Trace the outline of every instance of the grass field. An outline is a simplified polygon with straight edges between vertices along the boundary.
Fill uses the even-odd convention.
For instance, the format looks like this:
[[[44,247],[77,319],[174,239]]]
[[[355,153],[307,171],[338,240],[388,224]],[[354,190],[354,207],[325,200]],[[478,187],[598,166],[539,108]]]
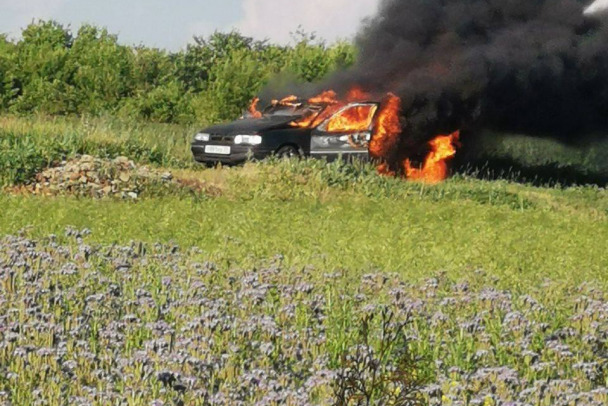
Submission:
[[[598,187],[541,188],[505,181],[486,181],[460,175],[440,185],[431,186],[378,176],[370,166],[355,167],[314,161],[251,163],[239,168],[205,169],[191,165],[186,145],[193,129],[93,121],[88,127],[82,121],[5,118],[0,121],[1,141],[11,158],[4,157],[3,183],[21,181],[48,163],[80,152],[104,156],[126,155],[138,161],[168,168],[176,178],[201,184],[214,193],[151,193],[134,202],[111,198],[98,200],[71,196],[44,197],[7,193],[0,195],[0,235],[20,236],[3,239],[0,255],[0,319],[5,329],[0,331],[0,402],[61,404],[72,403],[183,404],[402,404],[410,396],[421,404],[530,404],[537,405],[606,404],[608,379],[607,336],[608,192]]]
[[[305,176],[306,165],[280,163],[276,168],[253,165],[245,169],[219,170],[183,173],[183,176],[194,176],[222,190],[222,197],[202,199],[165,196],[134,203],[113,200],[99,201],[72,197],[40,198],[6,196],[2,198],[3,212],[0,216],[0,232],[7,234],[31,226],[35,235],[59,234],[68,225],[91,229],[99,243],[123,243],[133,240],[151,242],[175,242],[181,245],[202,247],[214,260],[237,265],[250,265],[254,260],[279,254],[284,255],[289,265],[300,266],[311,264],[328,269],[346,268],[358,274],[372,270],[398,271],[408,277],[420,278],[437,271],[445,270],[455,277],[466,276],[480,268],[517,285],[548,278],[578,282],[592,278],[603,282],[608,261],[602,241],[608,240],[606,191],[587,188],[564,190],[544,190],[505,183],[459,179],[434,187],[380,178],[377,185],[346,185],[347,179],[340,180],[345,186],[329,186],[330,181],[313,177],[338,175],[339,169],[320,170],[320,174]]]

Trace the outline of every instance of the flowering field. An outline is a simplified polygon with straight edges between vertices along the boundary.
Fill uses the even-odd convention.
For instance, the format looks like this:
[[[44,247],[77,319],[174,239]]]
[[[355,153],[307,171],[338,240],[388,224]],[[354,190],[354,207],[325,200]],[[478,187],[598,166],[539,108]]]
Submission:
[[[354,166],[310,160],[251,163],[239,168],[202,169],[191,164],[187,149],[188,135],[184,129],[100,126],[8,118],[1,140],[7,152],[0,160],[0,230],[0,404],[21,405],[110,404],[141,405],[512,405],[603,405],[608,403],[608,254],[608,193],[602,187],[535,187],[502,180],[480,180],[461,174],[435,187],[377,175],[373,165]]]
[[[314,404],[575,405],[604,405],[608,400],[607,356],[608,315],[607,292],[589,283],[570,287],[548,279],[541,287],[545,293],[534,296],[497,287],[498,279],[479,271],[468,280],[452,281],[442,272],[413,284],[398,273],[382,272],[366,274],[354,281],[347,270],[330,272],[312,267],[288,268],[278,256],[246,268],[220,266],[208,261],[201,249],[158,244],[96,245],[90,231],[67,228],[64,235],[33,239],[21,236],[5,236],[0,241],[0,402],[15,404],[129,404],[133,405],[192,404]]]

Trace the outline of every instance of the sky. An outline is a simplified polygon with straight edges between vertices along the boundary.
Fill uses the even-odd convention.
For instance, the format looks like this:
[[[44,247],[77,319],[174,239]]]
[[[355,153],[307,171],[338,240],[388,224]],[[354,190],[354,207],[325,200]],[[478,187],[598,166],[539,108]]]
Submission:
[[[596,1],[586,8],[585,11],[586,14],[591,14],[603,12],[607,10],[608,10],[608,0],[596,0]]]
[[[374,15],[381,0],[0,0],[0,33],[6,33],[12,38],[18,38],[22,29],[35,19],[52,19],[69,26],[75,31],[84,22],[108,28],[111,33],[118,34],[121,43],[152,46],[173,50],[180,50],[196,35],[208,35],[217,30],[222,31],[237,29],[244,34],[282,44],[288,43],[292,38],[291,34],[300,28],[330,42],[339,39],[349,39],[353,37],[364,18]]]

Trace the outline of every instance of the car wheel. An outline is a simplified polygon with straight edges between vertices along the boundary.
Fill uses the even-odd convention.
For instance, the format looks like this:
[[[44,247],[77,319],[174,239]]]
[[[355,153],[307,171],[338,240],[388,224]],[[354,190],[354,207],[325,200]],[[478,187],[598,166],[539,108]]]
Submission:
[[[276,155],[277,157],[282,159],[285,158],[295,158],[300,157],[300,153],[298,149],[294,146],[290,145],[287,145],[282,147],[277,150]]]

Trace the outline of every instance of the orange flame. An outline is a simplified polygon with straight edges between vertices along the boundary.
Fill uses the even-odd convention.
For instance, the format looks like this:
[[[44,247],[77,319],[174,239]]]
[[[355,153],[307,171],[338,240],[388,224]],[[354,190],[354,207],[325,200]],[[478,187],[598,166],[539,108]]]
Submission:
[[[369,149],[370,156],[379,162],[377,169],[379,173],[395,177],[399,171],[389,163],[402,160],[398,157],[403,152],[397,151],[400,138],[402,134],[402,124],[400,119],[401,107],[401,99],[390,92],[379,105],[375,104],[356,105],[343,109],[351,103],[370,101],[372,96],[358,87],[353,87],[342,100],[334,90],[327,90],[316,96],[309,99],[308,103],[315,106],[307,115],[290,124],[295,127],[314,128],[327,121],[324,131],[336,133],[350,133],[365,132],[373,128],[370,142],[352,137],[348,141],[354,146]],[[431,150],[420,168],[414,167],[409,159],[403,160],[402,167],[406,179],[434,184],[445,180],[448,175],[448,161],[456,155],[460,132],[458,131],[450,135],[441,135],[432,140],[429,144]],[[278,100],[272,100],[273,105],[298,107],[306,103],[294,95]],[[251,115],[257,117],[257,105],[259,101],[256,97],[250,108]]]
[[[337,95],[335,91],[331,90],[327,90],[316,96],[307,100],[312,104],[335,104],[339,103],[337,99]]]
[[[329,132],[348,132],[365,131],[369,130],[373,118],[377,108],[375,105],[360,105],[349,108],[334,116],[328,121],[326,129]]]
[[[248,111],[251,116],[252,117],[257,119],[262,117],[262,113],[259,111],[257,107],[260,100],[257,96],[252,101]]]
[[[390,92],[387,97],[381,105],[380,110],[375,121],[374,132],[369,148],[370,154],[373,158],[385,161],[388,159],[391,151],[396,145],[402,130],[399,115],[401,107],[401,99]],[[379,170],[382,173],[388,173],[388,166],[382,164]]]
[[[346,98],[348,102],[362,101],[369,100],[372,96],[358,87],[353,87],[348,93]]]
[[[456,149],[461,133],[457,131],[450,135],[441,135],[430,141],[431,152],[427,156],[423,165],[421,168],[414,168],[408,158],[404,163],[404,166],[407,178],[413,180],[421,181],[432,184],[436,184],[441,182],[447,178],[448,174],[448,170],[447,161],[453,158],[456,154]]]
[[[291,123],[289,124],[295,127],[307,128],[312,127],[318,115],[316,112],[305,117]]]
[[[291,95],[279,100],[275,100],[277,99],[272,100],[272,105],[294,106],[297,104],[298,98],[296,95]]]
[[[331,117],[343,107],[352,102],[361,101],[369,99],[370,95],[358,87],[354,87],[346,95],[345,101],[339,100],[336,92],[332,90],[327,90],[316,96],[308,99],[308,103],[316,105],[327,105],[321,112],[311,114],[291,124],[292,125],[305,128],[318,126],[323,122]],[[342,115],[334,121],[328,124],[328,131],[332,132],[347,131],[363,131],[368,128],[371,117],[367,118],[369,113],[372,117],[375,110],[371,111],[367,108],[362,106],[359,110]]]

